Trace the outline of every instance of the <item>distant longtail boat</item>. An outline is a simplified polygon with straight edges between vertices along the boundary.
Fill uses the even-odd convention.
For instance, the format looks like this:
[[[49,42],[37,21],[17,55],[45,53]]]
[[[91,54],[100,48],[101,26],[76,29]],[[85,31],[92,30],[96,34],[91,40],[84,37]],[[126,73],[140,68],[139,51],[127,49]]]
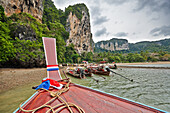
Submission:
[[[46,113],[44,112],[51,113],[57,112],[64,113],[78,113],[78,112],[82,113],[86,112],[87,113],[163,113],[167,112],[156,108],[126,99],[118,96],[93,89],[83,86],[72,83],[71,82],[69,78],[63,79],[61,78],[59,70],[57,61],[56,46],[56,40],[53,38],[47,38],[43,37],[43,41],[45,53],[47,68],[47,78],[53,80],[57,81],[64,86],[63,87],[62,89],[58,89],[51,87],[48,90],[44,89],[40,89],[34,93],[31,97],[22,104],[21,104],[19,108],[14,111],[14,113],[34,112],[41,113]]]

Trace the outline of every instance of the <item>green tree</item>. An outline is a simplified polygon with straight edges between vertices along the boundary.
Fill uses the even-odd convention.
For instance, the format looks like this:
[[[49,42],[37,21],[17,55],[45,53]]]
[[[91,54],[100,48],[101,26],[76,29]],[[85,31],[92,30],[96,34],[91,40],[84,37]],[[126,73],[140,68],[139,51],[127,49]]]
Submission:
[[[86,60],[89,62],[92,62],[93,60],[93,53],[92,52],[88,52],[86,56]]]
[[[127,60],[130,62],[135,62],[135,58],[133,53],[129,53],[127,56]]]
[[[139,54],[134,54],[135,60],[135,62],[144,62],[145,61],[144,57]]]
[[[74,63],[78,63],[79,54],[78,56],[78,54],[74,54],[70,57],[72,57]]]
[[[3,7],[0,5],[0,63],[6,62],[7,61],[11,58],[15,57],[15,49],[13,45],[10,41],[11,40],[10,33],[9,25],[5,22],[7,18],[6,18]]]
[[[72,55],[76,54],[76,52],[74,48],[74,46],[75,45],[71,44],[70,45],[66,47],[66,50],[64,55],[65,55],[66,62],[74,63],[73,62]]]
[[[109,62],[120,62],[121,60],[119,56],[109,56],[108,59]]]

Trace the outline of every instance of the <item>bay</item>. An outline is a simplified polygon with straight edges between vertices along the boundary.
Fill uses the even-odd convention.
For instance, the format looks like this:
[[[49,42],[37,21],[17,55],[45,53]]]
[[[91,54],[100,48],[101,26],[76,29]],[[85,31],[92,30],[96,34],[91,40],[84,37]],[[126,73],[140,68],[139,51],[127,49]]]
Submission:
[[[116,70],[114,70],[115,72],[120,74],[126,76],[126,77],[134,80],[134,82],[128,81],[129,80],[123,78],[118,75],[111,73],[111,76],[103,76],[107,79],[105,79],[97,75],[93,75],[93,77],[92,78],[88,77],[89,78],[79,81],[76,82],[76,83],[96,89],[109,93],[117,95],[131,100],[145,104],[151,106],[167,111],[170,111],[170,69],[152,69],[134,68],[120,68]],[[99,80],[99,82],[98,83],[93,79]]]
[[[121,65],[124,66],[128,66],[141,67],[170,67],[170,64],[146,64],[144,65]]]

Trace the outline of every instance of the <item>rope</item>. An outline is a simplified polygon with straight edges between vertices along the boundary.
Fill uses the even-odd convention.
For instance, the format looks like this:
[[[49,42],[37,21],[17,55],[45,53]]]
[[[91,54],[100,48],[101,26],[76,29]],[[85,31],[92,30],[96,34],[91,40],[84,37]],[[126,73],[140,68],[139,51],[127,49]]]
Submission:
[[[30,112],[34,113],[39,110],[46,107],[50,109],[45,112],[48,113],[52,111],[52,113],[55,113],[60,111],[65,108],[68,108],[69,112],[72,113],[74,112],[71,110],[71,106],[72,107],[76,108],[79,112],[80,113],[85,113],[85,111],[80,107],[72,103],[68,102],[67,102],[59,96],[61,95],[61,94],[68,91],[69,90],[69,86],[71,82],[70,78],[67,79],[59,80],[61,81],[65,81],[68,83],[64,86],[65,87],[57,91],[56,92],[47,90],[42,88],[40,89],[39,90],[39,91],[42,90],[49,92],[50,94],[53,98],[44,104],[34,109],[30,110],[26,110],[21,107],[22,103],[19,105],[20,110],[26,112]],[[64,102],[59,104],[58,104],[52,107],[53,106],[47,105],[50,103],[55,100],[56,99],[57,99],[61,101],[62,102]]]

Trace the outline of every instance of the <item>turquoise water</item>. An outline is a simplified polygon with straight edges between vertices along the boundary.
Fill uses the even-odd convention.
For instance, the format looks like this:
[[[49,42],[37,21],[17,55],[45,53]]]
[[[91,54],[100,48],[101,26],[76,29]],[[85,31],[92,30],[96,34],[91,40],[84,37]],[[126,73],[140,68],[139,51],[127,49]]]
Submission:
[[[97,75],[94,75],[92,78],[88,77],[88,78],[84,80],[80,80],[82,81],[77,83],[96,89],[123,97],[138,102],[155,107],[166,111],[170,111],[170,69],[150,69],[130,68],[123,68],[121,69],[114,70],[115,72],[123,75],[129,78],[134,80],[134,82],[132,82],[119,76],[112,73],[111,76],[105,76],[101,77]],[[99,80],[99,82],[98,83],[94,80]],[[106,79],[102,78],[105,77]]]

